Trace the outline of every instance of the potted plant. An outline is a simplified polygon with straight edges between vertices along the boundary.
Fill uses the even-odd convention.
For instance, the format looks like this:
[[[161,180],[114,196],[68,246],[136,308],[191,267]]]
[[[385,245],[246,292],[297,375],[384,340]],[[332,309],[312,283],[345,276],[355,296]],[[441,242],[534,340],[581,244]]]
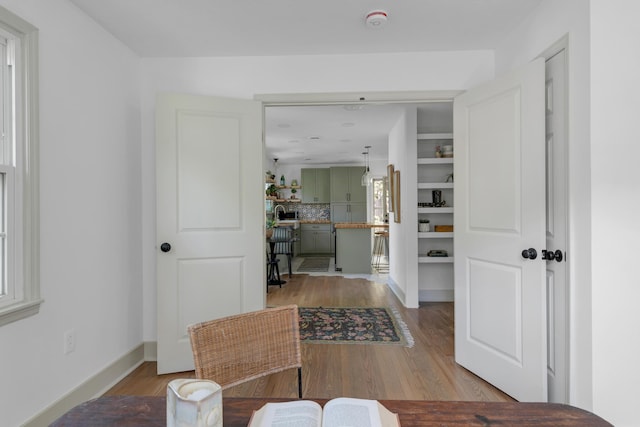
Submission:
[[[277,196],[278,188],[275,184],[271,184],[266,190],[266,195],[271,197],[275,197]]]
[[[276,220],[272,219],[266,219],[266,225],[265,223],[266,229],[266,238],[269,239],[272,237],[273,233],[273,229],[276,223]]]

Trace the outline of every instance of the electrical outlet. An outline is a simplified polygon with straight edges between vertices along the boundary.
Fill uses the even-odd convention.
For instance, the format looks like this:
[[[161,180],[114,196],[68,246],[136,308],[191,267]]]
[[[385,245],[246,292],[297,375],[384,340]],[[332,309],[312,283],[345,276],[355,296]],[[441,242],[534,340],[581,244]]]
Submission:
[[[74,352],[76,347],[76,333],[74,329],[72,329],[64,333],[64,354],[68,354]]]

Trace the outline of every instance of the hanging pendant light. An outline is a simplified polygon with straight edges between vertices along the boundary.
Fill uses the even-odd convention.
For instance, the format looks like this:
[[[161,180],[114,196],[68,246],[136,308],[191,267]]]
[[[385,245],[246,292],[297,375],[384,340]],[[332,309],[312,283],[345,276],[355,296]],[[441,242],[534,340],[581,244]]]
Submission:
[[[362,153],[364,155],[365,163],[365,167],[364,172],[361,179],[361,184],[362,186],[366,186],[370,185],[371,181],[371,176],[368,159],[369,153],[369,148],[372,146],[366,146],[364,147],[368,150],[367,151]]]

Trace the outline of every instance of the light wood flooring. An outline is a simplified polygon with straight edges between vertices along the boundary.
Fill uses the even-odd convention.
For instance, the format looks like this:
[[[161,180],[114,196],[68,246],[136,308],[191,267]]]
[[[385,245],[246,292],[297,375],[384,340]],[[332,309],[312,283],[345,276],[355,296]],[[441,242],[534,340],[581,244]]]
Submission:
[[[413,348],[391,345],[342,344],[302,344],[303,370],[303,396],[310,398],[331,398],[342,396],[377,399],[500,401],[514,400],[454,362],[453,303],[422,303],[418,309],[405,309],[386,285],[362,279],[345,278],[340,276],[313,276],[295,273],[290,280],[286,274],[282,277],[288,282],[281,288],[271,286],[267,298],[267,305],[281,305],[293,303],[303,306],[350,307],[380,306],[395,307],[408,327],[415,341]],[[105,394],[152,395],[166,395],[166,384],[174,378],[193,378],[193,371],[174,374],[156,376],[156,362],[146,362]],[[224,396],[261,397],[297,397],[297,373],[293,370],[240,385],[224,391]]]

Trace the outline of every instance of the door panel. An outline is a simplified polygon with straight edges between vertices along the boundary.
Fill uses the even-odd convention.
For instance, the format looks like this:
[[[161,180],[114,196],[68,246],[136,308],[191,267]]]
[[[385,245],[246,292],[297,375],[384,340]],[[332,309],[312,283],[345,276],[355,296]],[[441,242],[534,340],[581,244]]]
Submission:
[[[545,264],[538,258],[534,260],[522,258],[522,249],[535,248],[540,253],[544,244],[545,228],[544,61],[538,60],[519,71],[461,95],[454,101],[454,139],[456,190],[454,195],[455,263],[455,319],[456,361],[518,400],[531,401],[546,401],[546,303]]]
[[[264,204],[262,167],[261,110],[258,102],[198,96],[162,94],[157,99],[156,155],[157,197],[157,235],[158,239],[157,266],[158,321],[158,373],[179,372],[193,369],[193,359],[186,329],[189,324],[262,308],[264,304]],[[167,252],[160,250],[161,244],[166,242],[172,246]]]
[[[240,193],[240,185],[242,178],[237,176],[240,169],[239,144],[206,144],[205,141],[238,141],[240,128],[238,117],[221,117],[215,114],[184,110],[177,113],[177,142],[178,221],[180,231],[211,229],[232,229],[240,227],[241,214]],[[225,201],[225,209],[220,209],[220,199]],[[224,162],[216,161],[224,157]]]
[[[521,270],[498,264],[475,260],[469,260],[469,268],[470,283],[469,290],[469,302],[472,309],[469,318],[469,339],[479,345],[484,346],[487,350],[515,363],[522,363],[521,334],[522,301]],[[501,334],[496,334],[495,330],[500,330]]]

